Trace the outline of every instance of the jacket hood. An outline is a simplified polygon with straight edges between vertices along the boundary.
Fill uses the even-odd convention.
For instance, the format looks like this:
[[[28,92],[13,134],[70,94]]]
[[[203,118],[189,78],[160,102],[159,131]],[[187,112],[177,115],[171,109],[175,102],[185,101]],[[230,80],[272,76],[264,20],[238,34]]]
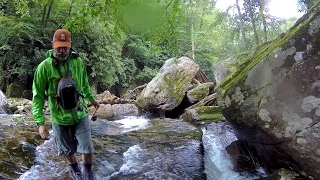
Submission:
[[[51,56],[53,53],[53,49],[49,50],[48,50],[46,54],[46,58],[52,57]]]

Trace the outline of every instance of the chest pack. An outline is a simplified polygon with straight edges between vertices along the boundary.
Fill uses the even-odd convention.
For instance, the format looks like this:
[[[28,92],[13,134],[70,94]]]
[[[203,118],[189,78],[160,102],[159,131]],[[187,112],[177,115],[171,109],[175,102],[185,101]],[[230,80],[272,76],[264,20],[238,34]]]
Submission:
[[[53,60],[55,61],[55,66],[58,71],[60,76],[60,80],[58,81],[56,98],[59,105],[60,105],[65,109],[73,109],[77,107],[78,107],[80,97],[84,98],[84,97],[77,89],[76,83],[74,79],[72,77],[72,73],[70,69],[68,62],[67,65],[67,70],[68,72],[66,77],[63,77],[60,70],[59,63],[57,60]]]

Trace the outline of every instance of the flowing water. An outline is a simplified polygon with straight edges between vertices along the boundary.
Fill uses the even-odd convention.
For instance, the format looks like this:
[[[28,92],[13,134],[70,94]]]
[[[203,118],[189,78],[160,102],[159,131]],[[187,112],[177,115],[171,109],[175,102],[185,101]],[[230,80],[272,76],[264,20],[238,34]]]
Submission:
[[[95,174],[97,180],[128,179],[152,179],[156,180],[169,179],[181,179],[186,180],[190,179],[229,180],[239,180],[254,179],[259,177],[263,177],[263,173],[247,174],[240,174],[233,171],[231,161],[224,148],[236,139],[230,127],[222,123],[208,125],[203,131],[202,144],[201,139],[180,137],[175,135],[164,135],[163,131],[181,133],[196,131],[197,129],[185,122],[174,119],[164,119],[153,121],[144,117],[127,117],[122,119],[111,121],[104,119],[99,119],[92,124],[92,131],[95,148],[95,160],[93,166]],[[44,141],[37,135],[35,127],[20,136],[24,136],[28,133],[33,135],[32,137],[15,140],[16,144],[12,146],[16,152],[9,151],[0,155],[0,168],[0,179],[38,180],[71,179],[70,169],[63,159],[56,156],[55,146],[53,138]],[[11,137],[18,136],[20,131],[14,132],[8,131],[12,126],[5,126],[0,123],[0,142],[4,141],[3,145],[8,146],[7,140],[8,134],[12,133]],[[160,121],[165,123],[160,126],[153,129],[151,127],[156,126]],[[14,126],[20,126],[24,128],[26,127],[18,123]],[[11,157],[2,158],[7,155]],[[79,160],[81,156],[76,156]]]
[[[8,103],[5,96],[1,90],[0,91],[0,107]]]
[[[224,123],[213,123],[208,125],[202,129],[203,131],[204,156],[205,164],[205,172],[207,176],[207,179],[212,180],[250,180],[265,177],[265,172],[261,169],[254,173],[240,173],[233,171],[233,167],[232,163],[231,158],[227,153],[225,149],[228,145],[237,140],[237,139],[231,127]]]
[[[1,90],[0,91],[0,114],[6,114],[5,111],[1,108],[8,103],[5,96]]]

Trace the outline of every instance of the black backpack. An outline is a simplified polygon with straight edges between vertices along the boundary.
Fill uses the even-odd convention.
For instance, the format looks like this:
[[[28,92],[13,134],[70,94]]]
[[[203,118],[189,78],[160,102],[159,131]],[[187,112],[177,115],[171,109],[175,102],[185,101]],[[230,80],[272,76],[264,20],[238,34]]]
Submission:
[[[78,105],[79,100],[80,96],[81,96],[76,87],[76,85],[75,81],[71,78],[63,78],[58,82],[57,93],[57,100],[60,105],[65,109],[73,109],[77,107]]]
[[[68,66],[68,77],[64,78],[62,76],[59,67],[59,63],[57,60],[53,60],[55,61],[55,66],[57,69],[61,78],[58,83],[57,88],[57,92],[56,96],[58,104],[59,104],[65,109],[73,109],[77,107],[78,107],[78,105],[80,97],[84,98],[84,96],[77,90],[76,83],[72,77],[72,73],[69,67],[69,63]],[[72,58],[72,53],[71,56]]]

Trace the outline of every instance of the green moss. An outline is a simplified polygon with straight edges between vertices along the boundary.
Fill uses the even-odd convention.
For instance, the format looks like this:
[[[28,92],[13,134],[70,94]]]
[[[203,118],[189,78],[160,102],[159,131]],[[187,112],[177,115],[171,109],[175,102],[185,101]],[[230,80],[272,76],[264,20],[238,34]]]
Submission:
[[[145,108],[146,103],[144,98],[143,97],[142,98],[140,94],[137,98],[136,103],[137,106],[141,108]]]
[[[290,171],[286,169],[283,169],[283,168],[279,170],[278,174],[281,178],[282,179],[294,179],[300,176],[299,175],[299,174],[296,173],[292,171]]]
[[[24,119],[19,118],[16,118],[12,120],[18,124],[23,124],[24,123]]]
[[[305,18],[305,20],[300,23],[295,25],[283,38],[279,37],[280,38],[276,39],[257,48],[255,52],[245,60],[245,62],[238,67],[236,71],[235,71],[231,74],[218,85],[219,86],[217,87],[222,89],[221,95],[222,94],[223,98],[227,92],[238,83],[239,83],[246,79],[247,76],[249,71],[264,58],[269,55],[277,48],[282,48],[284,49],[288,47],[290,40],[294,39],[298,39],[306,36],[308,32],[310,22],[316,17],[313,13],[309,13],[309,16]]]
[[[153,126],[158,126],[156,127],[162,126],[162,120],[160,119],[152,119],[151,122]]]
[[[34,120],[34,118],[32,117],[18,117],[20,118],[15,118],[14,117],[13,122],[16,122],[18,124],[24,124],[26,122],[33,122]]]
[[[199,114],[199,118],[201,121],[212,120],[219,120],[223,119],[223,116],[220,112],[219,114]]]
[[[190,96],[196,99],[200,100],[206,97],[207,95],[208,97],[210,85],[208,84],[204,84],[202,85],[201,85],[193,89],[188,92]]]
[[[168,93],[174,97],[176,101],[177,102],[181,102],[184,96],[180,95],[184,93],[186,87],[185,86],[185,82],[184,81],[179,79],[179,77],[175,74],[166,74],[164,77],[164,86],[166,87],[161,87],[161,89],[166,88],[164,89],[168,90]],[[189,78],[191,77],[187,77],[185,78]]]
[[[199,106],[201,107],[196,107],[195,109],[198,114],[210,114],[221,113],[220,107],[218,106]]]

